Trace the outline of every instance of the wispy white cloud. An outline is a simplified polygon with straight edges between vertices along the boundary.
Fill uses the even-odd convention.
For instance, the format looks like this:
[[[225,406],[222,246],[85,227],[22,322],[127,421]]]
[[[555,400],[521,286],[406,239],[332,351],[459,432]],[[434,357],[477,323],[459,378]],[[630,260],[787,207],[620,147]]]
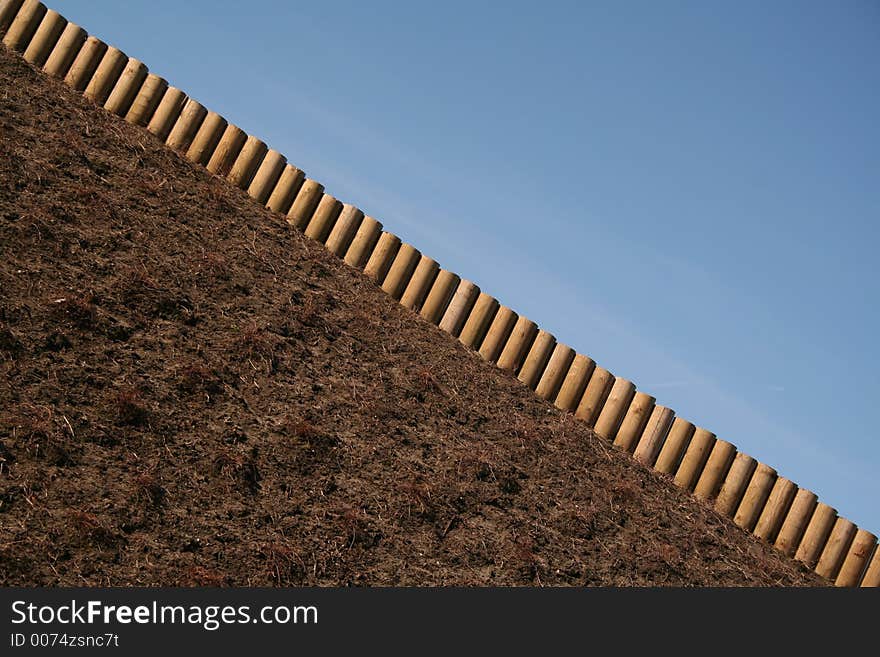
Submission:
[[[648,390],[652,390],[674,388],[682,388],[697,385],[697,382],[692,380],[668,380],[670,381],[653,382],[645,383],[644,388]]]

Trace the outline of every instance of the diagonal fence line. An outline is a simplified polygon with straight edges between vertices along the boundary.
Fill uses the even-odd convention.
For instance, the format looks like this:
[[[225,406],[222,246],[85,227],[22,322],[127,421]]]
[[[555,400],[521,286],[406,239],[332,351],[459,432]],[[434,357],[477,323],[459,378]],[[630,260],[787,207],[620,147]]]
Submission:
[[[60,79],[108,111],[148,131],[190,161],[227,180],[267,208],[286,217],[287,222],[375,281],[387,294],[502,369],[510,372],[540,397],[587,423],[598,434],[642,463],[672,477],[674,482],[740,526],[839,586],[880,587],[880,554],[876,536],[842,517],[810,491],[800,487],[706,429],[695,427],[627,380],[616,376],[506,306],[389,232],[376,219],[326,193],[322,184],[309,178],[282,155],[169,84],[139,61],[98,39],[36,0],[0,0],[0,34],[4,45],[47,74]]]

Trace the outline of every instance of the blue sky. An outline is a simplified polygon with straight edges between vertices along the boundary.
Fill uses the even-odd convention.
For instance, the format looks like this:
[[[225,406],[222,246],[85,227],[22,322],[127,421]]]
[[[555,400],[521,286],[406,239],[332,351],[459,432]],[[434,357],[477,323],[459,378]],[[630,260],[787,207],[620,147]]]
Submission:
[[[281,2],[53,0],[50,5],[281,152],[343,201],[354,203],[426,253],[641,389],[799,483],[860,525],[880,532],[880,412],[880,265],[880,65],[880,5],[869,0],[840,2],[368,2]]]

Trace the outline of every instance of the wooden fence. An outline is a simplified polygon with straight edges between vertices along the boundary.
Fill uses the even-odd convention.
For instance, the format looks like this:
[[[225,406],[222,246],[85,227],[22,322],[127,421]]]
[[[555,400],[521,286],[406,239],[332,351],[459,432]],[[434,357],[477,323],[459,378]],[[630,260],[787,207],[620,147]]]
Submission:
[[[336,199],[277,152],[147,70],[143,63],[108,45],[35,0],[0,0],[0,35],[6,47],[21,54],[26,61],[83,94],[108,111],[146,129],[184,157],[240,188],[272,211],[285,215],[289,223],[371,278],[392,297],[501,368],[512,373],[539,396],[587,423],[595,432],[646,465],[671,476],[674,481],[756,536],[840,586],[880,587],[880,552],[874,535],[842,517],[815,496],[704,428],[695,427],[627,380],[619,378],[520,315],[389,232],[377,220]]]

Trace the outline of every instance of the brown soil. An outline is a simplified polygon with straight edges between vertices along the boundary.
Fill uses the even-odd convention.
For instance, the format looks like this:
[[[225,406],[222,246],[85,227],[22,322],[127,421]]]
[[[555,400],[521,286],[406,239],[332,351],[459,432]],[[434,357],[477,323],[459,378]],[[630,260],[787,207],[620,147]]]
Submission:
[[[0,585],[815,585],[819,579],[615,449],[443,333],[395,303],[366,279],[236,190],[169,151],[147,133],[105,113],[0,47]]]

